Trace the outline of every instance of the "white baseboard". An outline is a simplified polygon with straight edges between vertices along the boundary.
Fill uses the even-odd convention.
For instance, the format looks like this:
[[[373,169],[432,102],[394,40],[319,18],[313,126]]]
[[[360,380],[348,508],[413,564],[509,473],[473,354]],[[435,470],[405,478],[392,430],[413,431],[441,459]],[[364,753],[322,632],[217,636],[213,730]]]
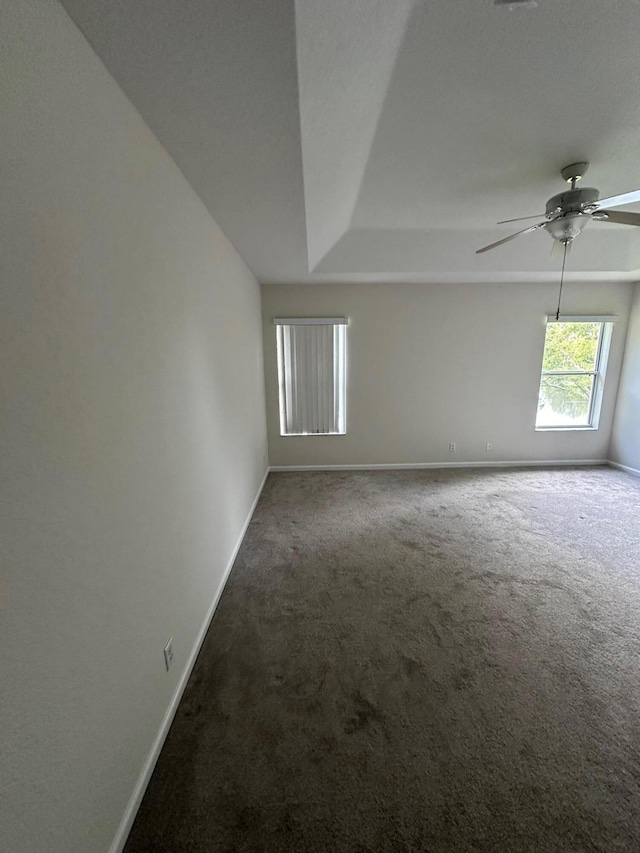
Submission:
[[[456,462],[412,463],[325,465],[277,466],[270,466],[270,471],[275,472],[298,471],[326,471],[349,470],[366,470],[423,469],[466,468],[505,467],[553,467],[576,466],[590,466],[612,464],[605,459],[577,459],[575,460],[536,460],[514,461],[480,461]]]
[[[200,629],[161,725],[142,770],[113,841],[108,853],[122,853],[135,818],[150,779],[195,663],[243,539],[256,507],[269,473],[267,469],[248,514],[218,588]]]
[[[608,465],[617,469],[621,470],[634,476],[640,477],[640,469],[633,468],[611,460],[608,460]]]

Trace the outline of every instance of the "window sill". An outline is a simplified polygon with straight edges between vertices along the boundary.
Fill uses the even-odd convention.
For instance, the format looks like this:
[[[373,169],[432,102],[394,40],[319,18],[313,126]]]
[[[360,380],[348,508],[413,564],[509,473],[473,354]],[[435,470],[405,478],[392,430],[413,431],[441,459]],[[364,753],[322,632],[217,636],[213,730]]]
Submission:
[[[598,426],[559,426],[555,427],[551,426],[549,427],[534,427],[535,431],[544,432],[551,432],[555,431],[562,432],[574,431],[578,432],[589,431],[598,431]]]
[[[346,435],[346,432],[334,432],[330,433],[280,433],[280,437],[286,437],[284,438],[293,437],[329,437],[342,436]]]

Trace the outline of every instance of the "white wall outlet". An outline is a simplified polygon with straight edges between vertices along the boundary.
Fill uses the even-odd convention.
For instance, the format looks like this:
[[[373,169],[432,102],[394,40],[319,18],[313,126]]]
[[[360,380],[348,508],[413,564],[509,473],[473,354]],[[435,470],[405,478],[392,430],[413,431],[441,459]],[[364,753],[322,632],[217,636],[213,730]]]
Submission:
[[[164,655],[166,670],[169,671],[172,663],[174,654],[173,645],[173,637],[171,637],[164,648]]]
[[[454,442],[450,442],[452,443],[449,443],[449,451],[452,452],[456,452],[456,445]]]
[[[486,451],[491,451],[493,448],[493,446],[491,442],[487,442],[486,445]]]

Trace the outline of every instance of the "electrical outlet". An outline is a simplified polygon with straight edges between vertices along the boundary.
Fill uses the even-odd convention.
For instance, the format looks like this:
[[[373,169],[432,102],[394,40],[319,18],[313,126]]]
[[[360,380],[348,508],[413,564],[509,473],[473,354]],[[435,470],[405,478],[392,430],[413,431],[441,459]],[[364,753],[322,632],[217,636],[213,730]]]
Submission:
[[[452,452],[456,452],[456,444],[452,442],[449,445],[449,451]]]
[[[173,637],[171,637],[164,648],[164,655],[166,670],[169,671],[172,663],[174,654],[173,645]]]
[[[491,442],[487,442],[486,445],[486,451],[491,451],[493,448],[493,446]]]

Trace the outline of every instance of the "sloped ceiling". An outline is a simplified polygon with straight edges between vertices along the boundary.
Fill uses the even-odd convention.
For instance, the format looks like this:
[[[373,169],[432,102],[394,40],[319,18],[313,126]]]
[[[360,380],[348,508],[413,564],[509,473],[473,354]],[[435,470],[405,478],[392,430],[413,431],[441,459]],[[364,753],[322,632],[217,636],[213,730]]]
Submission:
[[[637,44],[640,31],[640,4],[634,0],[540,0],[537,7],[509,11],[486,0],[168,0],[62,0],[70,14],[260,280],[266,282],[363,281],[556,281],[559,261],[550,259],[551,238],[539,231],[478,257],[474,250],[518,229],[518,224],[497,226],[497,220],[544,212],[546,199],[564,189],[559,168],[582,158],[592,163],[584,184],[599,187],[602,197],[640,187],[640,67]],[[592,222],[572,247],[569,277],[578,280],[635,280],[640,278],[640,229]]]

